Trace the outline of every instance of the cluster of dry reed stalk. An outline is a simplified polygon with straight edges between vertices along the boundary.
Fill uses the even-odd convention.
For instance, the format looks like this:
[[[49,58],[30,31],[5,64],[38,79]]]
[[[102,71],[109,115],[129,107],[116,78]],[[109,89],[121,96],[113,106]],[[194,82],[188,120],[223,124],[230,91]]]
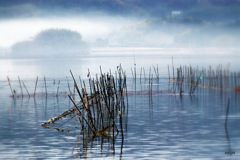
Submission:
[[[123,134],[122,122],[123,118],[127,113],[128,109],[128,102],[125,106],[125,98],[127,101],[127,96],[126,75],[123,71],[121,65],[120,65],[115,73],[115,78],[111,73],[103,74],[100,67],[101,75],[99,76],[99,78],[97,74],[95,78],[89,76],[89,85],[87,88],[85,82],[80,80],[81,90],[78,85],[72,72],[70,71],[72,77],[74,82],[74,87],[79,97],[78,101],[73,94],[68,94],[69,98],[74,106],[75,107],[65,112],[59,116],[55,118],[50,119],[46,122],[42,124],[42,127],[51,129],[55,129],[59,131],[65,131],[58,128],[52,127],[47,126],[53,123],[58,120],[70,114],[76,113],[76,117],[77,116],[81,125],[82,131],[86,132],[90,135],[96,136],[101,135],[107,136],[111,136],[111,131],[114,139],[119,133],[119,125],[121,129],[122,138],[124,137]]]

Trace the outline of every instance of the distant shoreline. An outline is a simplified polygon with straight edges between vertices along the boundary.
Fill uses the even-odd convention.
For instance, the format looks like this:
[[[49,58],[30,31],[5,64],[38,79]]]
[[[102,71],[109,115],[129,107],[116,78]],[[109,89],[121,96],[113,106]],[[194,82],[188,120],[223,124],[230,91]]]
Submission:
[[[139,55],[146,56],[151,55],[155,55],[170,56],[168,55],[177,56],[187,56],[191,55],[200,56],[217,56],[215,55],[222,56],[240,56],[240,48],[154,48],[148,47],[150,48],[144,47],[105,47],[103,48],[91,48],[90,51],[90,55],[95,56],[117,56],[121,55],[128,56]]]
[[[76,55],[77,56],[65,56],[61,55],[60,57],[56,57],[52,56],[46,57],[39,56],[26,58],[13,58],[11,57],[9,49],[1,50],[0,55],[0,59],[51,59],[55,58],[59,59],[64,58],[76,58],[103,57],[113,57],[124,56],[128,57],[137,56],[177,56],[177,57],[181,56],[185,56],[189,57],[194,56],[204,56],[208,57],[223,56],[234,56],[239,57],[240,55],[240,48],[163,48],[141,47],[95,47],[90,49],[89,53]]]

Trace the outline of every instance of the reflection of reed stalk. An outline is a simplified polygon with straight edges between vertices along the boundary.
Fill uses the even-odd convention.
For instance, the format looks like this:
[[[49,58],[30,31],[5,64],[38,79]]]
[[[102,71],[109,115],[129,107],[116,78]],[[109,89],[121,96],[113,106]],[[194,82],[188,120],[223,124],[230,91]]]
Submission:
[[[230,101],[230,99],[228,99],[227,109],[226,113],[225,124],[225,128],[227,128],[227,123],[229,111]]]

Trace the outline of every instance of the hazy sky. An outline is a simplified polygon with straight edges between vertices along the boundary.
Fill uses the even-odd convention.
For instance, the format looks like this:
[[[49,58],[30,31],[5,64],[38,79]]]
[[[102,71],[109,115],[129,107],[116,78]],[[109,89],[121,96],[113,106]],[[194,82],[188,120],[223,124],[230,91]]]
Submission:
[[[52,28],[64,28],[69,29],[80,32],[83,36],[83,40],[87,41],[94,41],[96,37],[104,37],[110,32],[114,29],[118,29],[122,25],[128,25],[133,23],[133,21],[126,20],[122,19],[114,20],[109,17],[101,17],[101,21],[95,18],[86,18],[70,17],[48,18],[46,17],[42,18],[36,17],[38,18],[15,19],[4,20],[0,21],[0,47],[9,47],[16,42],[24,40],[30,40],[34,38],[34,36],[42,30]]]
[[[66,28],[78,31],[82,34],[85,41],[93,41],[99,37],[104,38],[113,30],[117,30],[125,26],[136,24],[144,20],[158,18],[162,19],[171,16],[175,13],[181,12],[183,17],[189,17],[195,21],[219,25],[228,24],[238,24],[240,17],[240,0],[33,0],[0,0],[0,47],[9,47],[18,41],[29,40],[43,29],[54,28]],[[180,22],[185,24],[185,21]]]

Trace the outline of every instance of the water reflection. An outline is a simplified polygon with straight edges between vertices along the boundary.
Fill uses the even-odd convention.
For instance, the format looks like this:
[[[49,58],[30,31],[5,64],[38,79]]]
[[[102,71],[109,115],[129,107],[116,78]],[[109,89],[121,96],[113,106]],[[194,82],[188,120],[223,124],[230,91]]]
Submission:
[[[135,137],[134,139],[140,139],[144,137],[143,141],[139,145],[146,145],[150,148],[153,141],[156,143],[153,148],[147,151],[142,150],[138,151],[133,151],[140,159],[144,157],[143,153],[149,154],[155,149],[159,148],[159,144],[168,146],[171,148],[160,149],[159,154],[153,155],[157,158],[172,158],[174,154],[173,152],[177,153],[178,158],[199,158],[204,157],[222,159],[221,156],[225,156],[225,150],[228,150],[227,146],[224,150],[224,144],[230,139],[228,138],[226,142],[226,131],[222,131],[225,119],[219,118],[226,114],[225,108],[227,97],[231,97],[236,102],[236,94],[233,92],[223,92],[224,94],[215,91],[199,89],[195,95],[172,95],[163,95],[153,96],[153,106],[148,112],[144,106],[146,106],[146,101],[150,104],[152,98],[147,99],[142,96],[132,96],[134,105],[141,111],[137,112],[134,110],[135,115],[140,114],[141,120],[135,116],[135,125],[143,122],[144,128],[148,128],[147,131],[141,131],[141,127],[133,130],[138,130],[142,136]],[[236,123],[234,124],[230,124],[229,128],[232,128],[235,132],[235,139],[240,139],[236,134]],[[190,151],[195,154],[188,155],[184,155],[182,152]],[[239,115],[239,108],[238,111],[230,111],[230,114]],[[165,152],[162,157],[160,153],[162,149],[165,151],[169,151],[169,153]],[[239,106],[239,102],[231,104],[236,108]],[[145,113],[152,113],[153,110],[153,116],[147,117]],[[239,122],[239,116],[235,119],[231,119],[231,121]],[[150,122],[150,125],[146,126],[146,122]],[[170,143],[174,139],[178,142]],[[141,99],[139,104],[136,99]],[[148,137],[159,137],[152,139]],[[142,119],[146,119],[145,122],[141,121]],[[153,122],[154,127],[150,126]],[[194,156],[199,154],[203,156]],[[145,137],[143,133],[147,135]],[[215,149],[211,148],[214,146]],[[142,108],[145,108],[143,111]],[[128,131],[128,133],[132,131]]]
[[[231,92],[221,93],[210,90],[203,95],[202,90],[198,90],[195,95],[177,95],[171,94],[143,95],[129,95],[129,105],[128,116],[123,117],[124,135],[124,139],[119,135],[113,139],[101,137],[91,137],[81,134],[79,123],[74,116],[70,121],[64,120],[55,125],[71,129],[71,133],[64,133],[51,130],[47,130],[40,127],[43,122],[52,117],[55,117],[71,107],[71,103],[67,97],[53,97],[19,98],[10,98],[8,104],[9,104],[7,117],[2,114],[2,119],[7,118],[9,123],[3,123],[0,134],[2,146],[1,152],[9,147],[13,150],[17,150],[23,153],[14,153],[21,157],[55,157],[65,157],[76,159],[81,158],[85,159],[90,158],[98,158],[133,159],[131,158],[143,159],[147,157],[156,158],[165,158],[170,159],[176,156],[182,158],[198,158],[209,157],[215,159],[220,159],[227,152],[231,152],[239,150],[239,144],[240,140],[238,136],[239,132],[235,128],[239,126],[239,95]],[[231,97],[231,107],[229,111],[229,117],[228,126],[223,130],[226,112],[226,97]],[[3,157],[11,157],[9,151],[8,154],[3,154]],[[232,145],[231,141],[233,136],[235,141]],[[20,149],[17,145],[20,145],[25,148]],[[231,132],[231,139],[229,132],[230,130],[235,132]],[[46,153],[49,149],[51,153]],[[42,155],[36,153],[40,151]]]
[[[96,158],[111,158],[109,157],[116,158],[119,156],[120,160],[121,158],[123,153],[124,139],[122,138],[110,139],[106,137],[103,136],[99,137],[89,137],[83,134],[83,135],[78,136],[77,140],[76,145],[73,149],[73,158],[76,159],[86,159],[91,158],[89,159]]]
[[[230,138],[228,132],[227,126],[225,126],[226,137],[228,145],[228,150],[225,152],[232,152]]]
[[[85,134],[81,134],[81,127],[76,116],[72,116],[55,123],[56,126],[70,131],[70,133],[42,128],[41,124],[49,119],[58,115],[74,107],[67,96],[43,96],[11,98],[6,94],[9,90],[6,80],[1,82],[0,86],[2,95],[1,97],[0,124],[0,153],[2,158],[11,159],[23,158],[24,159],[56,159],[60,158],[73,159],[162,159],[205,159],[238,159],[240,148],[240,132],[238,129],[240,126],[240,93],[229,91],[219,91],[198,87],[193,95],[188,94],[189,88],[186,86],[182,86],[183,93],[181,96],[172,92],[165,92],[170,89],[175,90],[182,87],[170,82],[165,76],[157,81],[152,81],[152,94],[146,94],[149,88],[149,80],[140,79],[135,80],[129,78],[128,84],[128,99],[127,116],[123,116],[123,122],[124,140],[121,134],[113,138],[97,137],[89,137]],[[52,88],[48,87],[48,92],[52,91],[52,95],[56,95],[57,83],[53,86],[54,78],[47,78],[47,84],[52,85]],[[61,80],[60,91],[64,92],[68,90],[65,76],[60,76],[65,78],[54,79],[56,81]],[[32,94],[34,90],[35,77],[26,81],[26,85]],[[230,98],[231,102],[228,115],[227,127],[224,126],[226,115],[227,98]],[[38,86],[37,91],[45,93],[44,84],[43,77]],[[17,89],[17,93],[21,93],[17,79],[14,82]],[[225,152],[236,152],[231,156]],[[72,81],[69,86],[72,88]]]

